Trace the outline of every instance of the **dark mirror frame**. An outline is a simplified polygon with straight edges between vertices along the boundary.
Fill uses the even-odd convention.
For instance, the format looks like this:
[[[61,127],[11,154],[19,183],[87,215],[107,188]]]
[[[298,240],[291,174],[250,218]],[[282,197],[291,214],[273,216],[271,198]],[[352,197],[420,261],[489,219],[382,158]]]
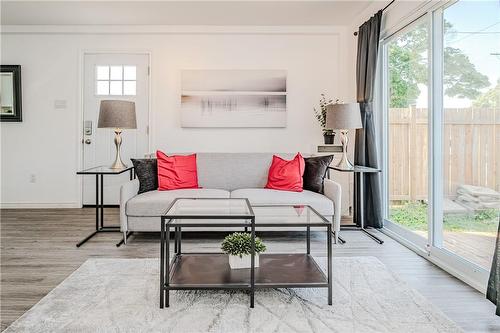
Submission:
[[[13,73],[13,82],[14,88],[13,86],[14,100],[14,115],[6,115],[0,114],[0,122],[22,122],[22,104],[21,71],[21,65],[0,65],[0,72]]]

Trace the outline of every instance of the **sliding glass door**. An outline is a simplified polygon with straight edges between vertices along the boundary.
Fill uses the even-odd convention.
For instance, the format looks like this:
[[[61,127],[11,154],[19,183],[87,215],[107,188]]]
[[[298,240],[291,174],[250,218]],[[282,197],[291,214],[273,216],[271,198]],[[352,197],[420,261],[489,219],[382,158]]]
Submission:
[[[388,220],[387,227],[404,234],[415,241],[421,243],[427,240],[428,234],[428,118],[429,57],[429,25],[428,20],[424,18],[407,28],[388,42],[386,47],[388,79],[387,142],[387,162],[386,167],[388,178]]]
[[[443,222],[442,233],[442,242],[437,245],[485,269],[490,269],[497,234],[500,206],[500,36],[500,8],[498,2],[479,2],[459,1],[444,9],[442,13],[443,22],[442,41],[443,71],[442,152],[442,194],[437,198],[441,203]]]
[[[394,33],[383,41],[382,89],[384,116],[384,173],[386,216],[385,227],[395,235],[412,243],[436,260],[479,288],[483,288],[491,265],[498,228],[500,206],[500,2],[452,1],[448,5],[431,8],[408,26]]]

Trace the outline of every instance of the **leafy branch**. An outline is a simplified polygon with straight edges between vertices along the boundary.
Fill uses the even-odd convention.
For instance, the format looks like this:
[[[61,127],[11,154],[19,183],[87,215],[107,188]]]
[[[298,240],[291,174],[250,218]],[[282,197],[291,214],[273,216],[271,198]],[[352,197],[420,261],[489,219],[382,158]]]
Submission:
[[[336,99],[335,102],[331,99],[326,99],[325,94],[321,94],[321,97],[319,101],[319,109],[315,108],[314,109],[315,116],[320,125],[324,132],[329,133],[333,132],[332,131],[328,129],[326,129],[326,120],[327,106],[331,104],[335,104],[339,103],[339,99]]]

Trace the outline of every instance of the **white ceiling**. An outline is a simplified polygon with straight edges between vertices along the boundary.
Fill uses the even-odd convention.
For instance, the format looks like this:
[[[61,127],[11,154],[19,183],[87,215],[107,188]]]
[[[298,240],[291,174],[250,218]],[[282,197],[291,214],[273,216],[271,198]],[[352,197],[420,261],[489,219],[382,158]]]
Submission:
[[[334,0],[324,1],[216,1],[88,1],[11,1],[1,0],[1,25],[8,25],[349,25],[355,17],[374,1],[338,1]]]

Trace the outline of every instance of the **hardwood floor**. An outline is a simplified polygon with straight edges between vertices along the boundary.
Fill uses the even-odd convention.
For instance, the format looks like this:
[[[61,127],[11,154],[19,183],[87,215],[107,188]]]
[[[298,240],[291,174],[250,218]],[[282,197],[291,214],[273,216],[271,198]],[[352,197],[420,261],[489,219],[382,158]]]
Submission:
[[[0,272],[1,276],[0,306],[1,329],[4,329],[36,303],[83,263],[87,258],[95,257],[145,258],[158,256],[158,235],[142,233],[131,236],[127,245],[118,248],[114,245],[122,235],[118,233],[109,233],[99,234],[80,248],[74,247],[77,242],[91,232],[94,225],[94,210],[90,208],[80,209],[0,210],[1,218],[0,228],[1,244]],[[425,296],[467,332],[500,332],[500,318],[494,315],[494,306],[481,294],[383,234],[378,233],[386,242],[381,246],[358,231],[346,231],[341,234],[349,242],[344,245],[334,245],[334,256],[374,256],[381,260],[389,269]],[[289,237],[273,233],[262,235],[270,251],[302,251],[305,246],[304,235],[298,232]],[[194,237],[189,235],[183,245],[185,249],[196,246],[211,249],[219,247],[220,235],[198,235]],[[314,234],[312,244],[313,254],[321,255],[324,248],[324,238],[322,234]],[[105,220],[107,225],[118,225],[118,209],[106,209]]]

